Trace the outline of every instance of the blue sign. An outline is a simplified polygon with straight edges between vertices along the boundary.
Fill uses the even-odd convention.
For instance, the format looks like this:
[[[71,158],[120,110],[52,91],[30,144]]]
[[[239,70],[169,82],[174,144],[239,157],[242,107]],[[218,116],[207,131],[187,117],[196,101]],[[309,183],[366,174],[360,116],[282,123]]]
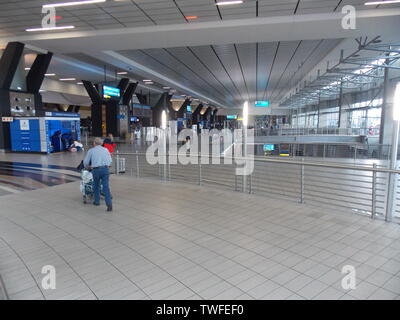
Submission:
[[[151,110],[151,106],[143,105],[134,103],[133,106],[133,108],[142,109],[146,109]]]
[[[237,119],[237,115],[227,115],[227,119],[230,120],[236,120]]]
[[[270,103],[269,105],[269,101],[256,101],[255,103],[255,107],[269,107]]]
[[[104,85],[103,88],[103,97],[106,99],[110,99],[111,97],[115,97],[119,98],[120,96],[120,89]]]
[[[48,117],[62,117],[69,118],[73,117],[76,118],[80,118],[80,114],[78,113],[54,112],[45,112],[45,116]]]
[[[264,144],[263,148],[265,152],[266,151],[274,151],[275,149],[275,145],[273,144]]]
[[[187,107],[187,112],[191,112],[192,110],[191,111],[191,107],[189,104]]]

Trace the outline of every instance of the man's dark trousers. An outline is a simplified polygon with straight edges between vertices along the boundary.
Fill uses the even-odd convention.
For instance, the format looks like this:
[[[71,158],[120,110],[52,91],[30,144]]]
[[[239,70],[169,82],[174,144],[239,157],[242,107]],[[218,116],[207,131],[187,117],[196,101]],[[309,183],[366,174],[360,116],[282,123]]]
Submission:
[[[100,183],[102,184],[104,195],[105,193],[105,200],[107,207],[112,206],[111,191],[110,193],[109,182],[109,171],[108,167],[104,167],[100,168],[94,168],[92,172],[93,176],[94,184],[93,188],[94,194],[94,202],[97,206],[100,202]]]

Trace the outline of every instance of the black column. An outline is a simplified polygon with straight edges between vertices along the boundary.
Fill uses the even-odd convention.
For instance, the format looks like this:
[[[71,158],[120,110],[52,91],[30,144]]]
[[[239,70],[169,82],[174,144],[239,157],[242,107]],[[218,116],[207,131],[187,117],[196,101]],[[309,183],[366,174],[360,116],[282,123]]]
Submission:
[[[138,85],[138,82],[134,83],[130,83],[127,88],[123,96],[122,100],[122,104],[125,105],[129,105],[132,99],[132,97],[135,92]]]
[[[190,105],[191,101],[190,99],[186,98],[184,102],[180,108],[177,112],[177,118],[184,118],[184,116],[187,111],[187,106]]]
[[[199,121],[200,117],[200,113],[203,108],[203,104],[199,104],[195,111],[192,114],[192,124],[197,124]]]
[[[147,95],[142,94],[140,93],[136,93],[136,95],[140,103],[140,104],[145,105],[147,105],[148,104],[147,99]]]
[[[106,102],[106,128],[107,134],[111,134],[110,133],[114,136],[119,136],[117,121],[119,101],[115,100],[110,100]]]
[[[168,105],[169,101],[168,93],[163,93],[154,107],[152,107],[152,113],[153,123],[152,125],[156,127],[161,127],[161,117],[163,110],[164,112],[164,109],[168,116],[168,119],[171,120],[169,114],[169,109]]]
[[[53,55],[53,53],[49,52],[46,54],[39,54],[36,58],[29,71],[26,79],[27,85],[27,92],[37,94],[43,82],[45,75],[47,71]]]
[[[24,44],[17,42],[10,42],[5,49],[1,57],[0,62],[0,116],[10,116],[11,114],[10,96],[9,91],[11,85],[19,63],[23,54]],[[4,123],[0,120],[0,149],[4,149],[7,150],[11,148],[9,123]]]
[[[211,121],[210,119],[211,125],[215,125],[217,121],[217,118],[218,108],[216,108],[212,111],[211,116]]]
[[[98,91],[95,87],[90,81],[82,80],[82,82],[88,94],[92,101],[91,111],[92,125],[92,136],[102,136],[102,100]]]
[[[5,49],[1,58],[0,63],[0,89],[5,89],[9,90],[23,53],[24,48],[24,44],[17,42],[10,42]]]
[[[119,83],[117,87],[119,90],[120,88],[121,96],[122,96],[127,88],[129,83],[129,78],[122,78]]]
[[[203,121],[210,121],[212,110],[211,106],[210,108],[209,106],[206,110],[206,111],[202,117]]]

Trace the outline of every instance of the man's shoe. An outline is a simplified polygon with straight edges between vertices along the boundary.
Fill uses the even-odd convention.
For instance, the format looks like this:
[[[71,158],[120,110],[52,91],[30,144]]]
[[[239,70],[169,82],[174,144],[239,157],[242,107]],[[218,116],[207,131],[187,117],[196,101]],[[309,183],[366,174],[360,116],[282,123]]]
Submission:
[[[100,204],[93,202],[93,205],[96,206],[100,206]]]
[[[108,206],[107,207],[107,212],[111,212],[112,210],[112,205]]]

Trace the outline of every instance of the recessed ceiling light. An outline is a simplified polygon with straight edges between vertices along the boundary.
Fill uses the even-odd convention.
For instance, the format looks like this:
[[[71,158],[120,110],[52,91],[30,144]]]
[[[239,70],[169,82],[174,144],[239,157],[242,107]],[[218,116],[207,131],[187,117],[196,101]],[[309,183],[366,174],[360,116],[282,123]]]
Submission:
[[[216,3],[216,5],[221,6],[226,5],[230,5],[241,4],[244,2],[241,0],[233,0],[229,1],[220,1]]]
[[[82,82],[78,82],[77,85],[83,85],[83,83]]]
[[[198,19],[198,16],[186,16],[184,17],[188,20],[193,20]]]
[[[63,78],[58,80],[62,81],[74,81],[77,79],[75,78]]]
[[[89,4],[102,3],[107,1],[105,0],[85,0],[83,1],[64,2],[59,3],[49,4],[47,4],[43,5],[43,8],[54,7],[73,6],[78,5],[85,5]]]
[[[168,90],[172,88],[169,87],[163,87],[163,89]]]
[[[68,29],[73,29],[76,27],[72,26],[59,26],[61,27],[56,27],[40,28],[34,28],[26,29],[27,32],[45,31],[59,30]]]
[[[25,68],[26,71],[29,71],[31,69],[29,68]]]
[[[389,4],[400,3],[400,0],[390,0],[386,1],[380,1],[366,2],[365,5],[374,5]]]
[[[150,82],[147,82],[144,84],[151,85],[155,83],[152,81],[148,81]]]
[[[152,80],[141,80],[144,82],[152,82]]]
[[[49,73],[47,74],[44,75],[50,77],[52,76],[55,76],[57,74],[51,73]]]
[[[118,75],[124,75],[128,74],[128,72],[124,72],[120,71],[122,72],[117,72]]]

